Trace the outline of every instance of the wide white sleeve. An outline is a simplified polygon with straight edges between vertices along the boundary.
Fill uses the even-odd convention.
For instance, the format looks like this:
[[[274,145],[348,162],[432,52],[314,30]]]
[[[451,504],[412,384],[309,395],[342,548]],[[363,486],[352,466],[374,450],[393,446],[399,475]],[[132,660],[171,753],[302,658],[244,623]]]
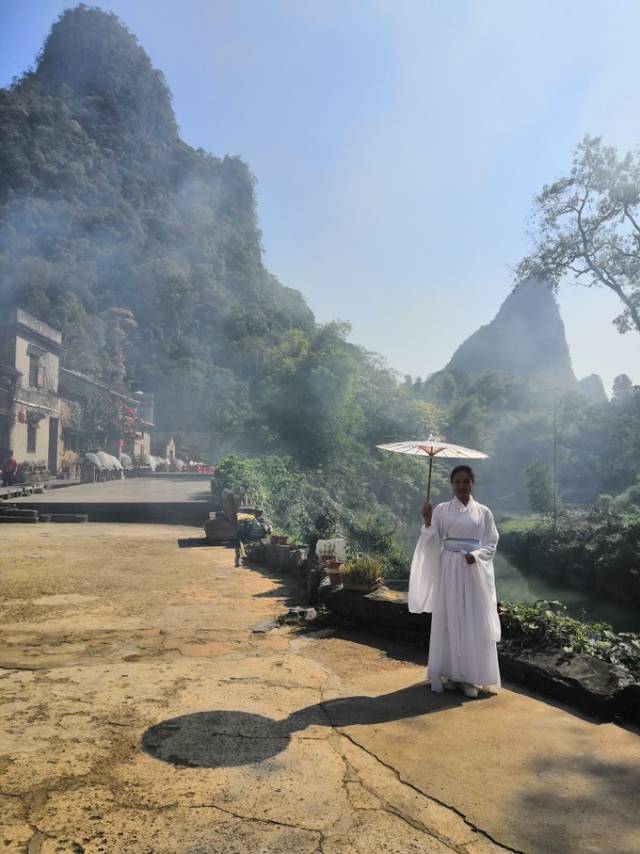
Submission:
[[[443,505],[438,505],[433,512],[432,523],[430,527],[423,527],[415,549],[412,561],[409,583],[408,602],[409,611],[413,613],[432,612],[433,608],[435,590],[439,579],[440,569],[440,560],[443,536]]]
[[[486,506],[483,510],[482,528],[479,548],[471,552],[477,560],[486,561],[491,561],[496,553],[499,536],[492,513]]]
[[[486,506],[483,510],[483,520],[480,547],[470,553],[476,558],[476,564],[471,566],[470,569],[477,569],[480,576],[480,586],[484,607],[484,614],[488,624],[490,635],[494,641],[498,642],[501,638],[501,626],[497,611],[497,599],[493,561],[496,551],[499,537],[493,516],[490,510]]]

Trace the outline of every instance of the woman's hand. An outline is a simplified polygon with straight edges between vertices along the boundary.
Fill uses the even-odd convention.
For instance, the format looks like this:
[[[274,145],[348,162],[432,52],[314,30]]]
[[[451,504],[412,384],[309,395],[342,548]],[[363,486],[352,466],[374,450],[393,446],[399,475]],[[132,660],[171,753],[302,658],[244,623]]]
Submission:
[[[476,563],[476,559],[474,555],[470,553],[464,555],[467,564],[472,565]]]
[[[433,510],[432,506],[429,502],[425,502],[422,511],[425,527],[429,527],[431,526]]]

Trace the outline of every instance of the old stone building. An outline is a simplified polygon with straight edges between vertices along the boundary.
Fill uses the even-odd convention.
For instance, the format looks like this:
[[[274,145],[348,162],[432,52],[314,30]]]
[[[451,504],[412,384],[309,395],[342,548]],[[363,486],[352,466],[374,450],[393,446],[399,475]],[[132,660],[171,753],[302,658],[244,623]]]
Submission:
[[[18,463],[29,463],[33,471],[46,471],[57,472],[61,451],[59,422],[60,418],[59,377],[62,342],[61,333],[17,307],[0,331],[0,441],[3,455],[11,447]]]
[[[119,457],[122,452],[141,459],[150,454],[150,432],[153,426],[153,396],[141,392],[125,394],[82,374],[60,367],[60,359],[63,348],[61,333],[19,308],[14,308],[0,328],[0,459],[12,448],[19,466],[27,464],[30,474],[48,473],[53,477],[62,471],[73,476],[75,465],[88,440],[85,415],[97,399],[106,401],[114,417],[100,438],[101,449]]]

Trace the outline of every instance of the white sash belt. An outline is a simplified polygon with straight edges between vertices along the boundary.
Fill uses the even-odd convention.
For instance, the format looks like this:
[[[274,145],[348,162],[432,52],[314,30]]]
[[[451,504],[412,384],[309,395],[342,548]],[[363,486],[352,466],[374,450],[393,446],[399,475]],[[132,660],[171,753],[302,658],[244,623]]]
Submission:
[[[476,539],[452,538],[446,538],[444,541],[444,550],[456,552],[468,553],[477,549],[480,547],[480,541]]]

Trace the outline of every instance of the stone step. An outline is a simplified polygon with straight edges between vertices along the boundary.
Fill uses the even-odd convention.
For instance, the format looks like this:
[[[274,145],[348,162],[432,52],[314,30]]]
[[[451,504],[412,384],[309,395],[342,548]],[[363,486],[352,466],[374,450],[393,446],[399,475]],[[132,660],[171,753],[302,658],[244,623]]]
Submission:
[[[22,509],[17,507],[2,507],[2,516],[38,516],[38,511],[36,510]]]

